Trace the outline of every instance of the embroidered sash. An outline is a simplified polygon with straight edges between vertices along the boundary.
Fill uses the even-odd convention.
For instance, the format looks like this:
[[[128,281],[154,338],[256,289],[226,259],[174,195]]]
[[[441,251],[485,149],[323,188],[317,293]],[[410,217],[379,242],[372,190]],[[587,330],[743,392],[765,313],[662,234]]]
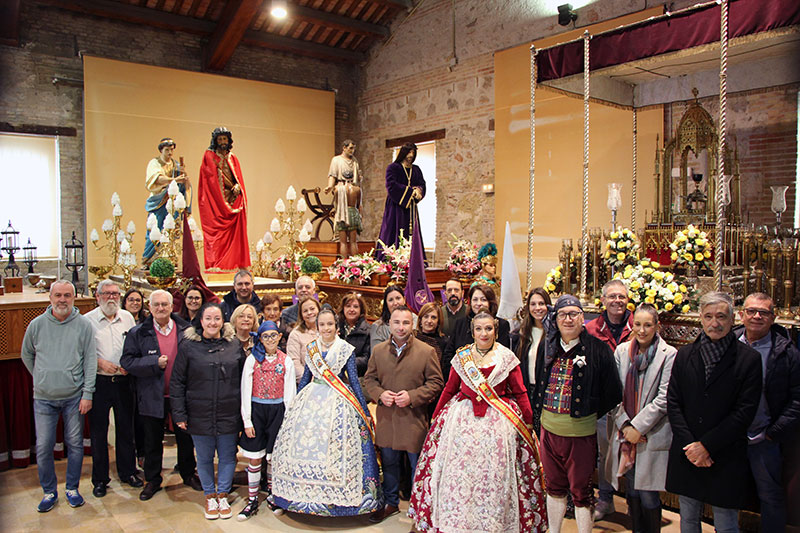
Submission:
[[[342,396],[347,402],[351,404],[358,414],[364,421],[370,433],[373,443],[375,440],[375,431],[371,419],[361,406],[354,394],[337,375],[333,373],[318,347],[317,339],[307,344],[307,350],[311,362],[325,381],[331,388]]]
[[[509,420],[517,432],[532,449],[537,461],[540,465],[538,440],[518,414],[505,402],[501,399],[477,366],[472,357],[472,344],[461,348],[456,354],[464,368],[465,374],[470,383],[484,401]]]

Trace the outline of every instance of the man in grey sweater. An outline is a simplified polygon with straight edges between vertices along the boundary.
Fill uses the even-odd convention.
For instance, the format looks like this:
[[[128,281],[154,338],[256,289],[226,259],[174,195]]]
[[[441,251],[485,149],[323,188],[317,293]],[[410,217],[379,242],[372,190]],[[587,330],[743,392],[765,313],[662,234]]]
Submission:
[[[83,416],[91,409],[97,370],[97,357],[94,331],[91,324],[74,306],[75,288],[69,281],[59,280],[52,284],[50,291],[50,305],[45,312],[30,323],[23,339],[21,359],[33,378],[33,398],[36,439],[37,469],[44,496],[37,508],[38,512],[47,512],[55,506],[58,497],[53,453],[59,414],[63,417],[65,442],[67,450],[66,496],[70,507],[79,507],[85,502],[78,491],[83,459]]]

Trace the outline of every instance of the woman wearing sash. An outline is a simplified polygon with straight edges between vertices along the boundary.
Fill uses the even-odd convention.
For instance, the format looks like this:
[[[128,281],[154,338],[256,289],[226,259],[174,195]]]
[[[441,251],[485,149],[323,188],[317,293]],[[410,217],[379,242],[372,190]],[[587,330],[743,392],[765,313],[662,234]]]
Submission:
[[[530,431],[532,411],[523,383],[518,359],[509,349],[495,342],[497,328],[495,318],[487,312],[480,312],[473,318],[471,328],[475,342],[456,350],[447,384],[434,413],[434,419],[419,458],[408,513],[419,530],[426,532],[443,532],[462,531],[494,533],[504,532],[509,533],[544,531],[547,525],[544,495],[539,468],[538,443]]]
[[[325,516],[344,516],[368,514],[384,507],[374,444],[372,422],[368,414],[367,405],[358,380],[353,346],[338,337],[335,313],[330,309],[321,310],[316,320],[320,338],[309,343],[306,350],[304,373],[298,387],[298,393],[287,413],[276,440],[273,455],[273,481],[271,501],[278,507],[293,512]]]

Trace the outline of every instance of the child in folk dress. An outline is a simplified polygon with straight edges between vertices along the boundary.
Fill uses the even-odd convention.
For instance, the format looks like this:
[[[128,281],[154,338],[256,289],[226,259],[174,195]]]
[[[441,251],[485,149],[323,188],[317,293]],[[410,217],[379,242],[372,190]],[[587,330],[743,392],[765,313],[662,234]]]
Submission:
[[[241,412],[245,428],[239,443],[243,456],[250,460],[247,468],[249,491],[249,500],[238,516],[238,520],[244,521],[257,513],[259,504],[258,497],[261,475],[262,460],[266,456],[269,469],[269,462],[277,434],[283,421],[285,411],[290,405],[296,394],[296,383],[293,363],[287,355],[278,349],[281,334],[275,322],[267,320],[259,327],[252,351],[245,361],[242,375],[241,392]]]

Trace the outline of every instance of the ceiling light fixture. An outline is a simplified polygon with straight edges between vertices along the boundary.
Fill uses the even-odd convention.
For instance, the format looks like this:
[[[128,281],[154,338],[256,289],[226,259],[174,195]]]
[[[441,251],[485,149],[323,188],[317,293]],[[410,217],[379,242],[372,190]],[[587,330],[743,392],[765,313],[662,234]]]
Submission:
[[[562,26],[566,26],[573,22],[573,23],[577,20],[578,16],[576,12],[573,9],[571,4],[568,3],[558,6],[558,24]]]
[[[276,18],[281,19],[286,18],[288,13],[286,0],[272,0],[271,9],[271,15]]]

